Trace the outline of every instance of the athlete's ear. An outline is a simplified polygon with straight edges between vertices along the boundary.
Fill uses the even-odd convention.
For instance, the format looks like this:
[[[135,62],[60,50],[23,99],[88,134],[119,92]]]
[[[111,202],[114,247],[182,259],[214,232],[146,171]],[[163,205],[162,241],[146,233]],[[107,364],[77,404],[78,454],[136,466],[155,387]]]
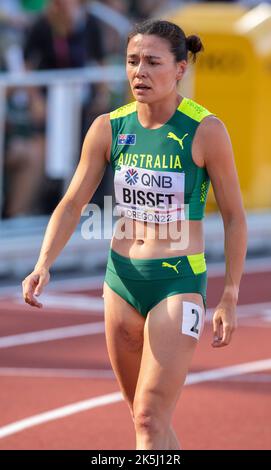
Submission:
[[[186,70],[187,66],[187,61],[183,60],[179,62],[177,62],[177,68],[176,79],[179,80],[182,78]]]

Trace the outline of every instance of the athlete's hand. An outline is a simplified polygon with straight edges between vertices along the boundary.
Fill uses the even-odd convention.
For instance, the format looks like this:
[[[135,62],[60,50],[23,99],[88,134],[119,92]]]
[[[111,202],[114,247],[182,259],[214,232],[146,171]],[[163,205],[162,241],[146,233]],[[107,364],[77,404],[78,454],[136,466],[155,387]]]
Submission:
[[[232,338],[232,335],[237,326],[236,309],[236,303],[224,301],[219,303],[215,310],[213,317],[213,339],[212,346],[216,348],[225,346],[229,344]]]
[[[32,306],[40,308],[43,306],[36,298],[38,296],[42,293],[43,288],[49,283],[50,277],[49,270],[45,268],[36,269],[24,279],[22,283],[23,295],[25,302]]]

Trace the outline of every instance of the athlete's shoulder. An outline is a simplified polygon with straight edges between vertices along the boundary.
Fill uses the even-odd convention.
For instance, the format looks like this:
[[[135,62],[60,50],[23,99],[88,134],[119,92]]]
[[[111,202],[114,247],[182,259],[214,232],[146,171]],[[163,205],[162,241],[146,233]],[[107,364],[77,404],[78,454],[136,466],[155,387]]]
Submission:
[[[199,137],[203,139],[205,143],[209,148],[209,151],[220,149],[224,146],[229,146],[231,139],[228,130],[224,122],[215,116],[211,115],[203,121],[199,128]]]
[[[177,110],[186,115],[190,118],[195,121],[200,122],[207,116],[211,116],[214,115],[213,113],[203,106],[195,101],[189,98],[184,97],[181,102]]]
[[[105,113],[100,115],[94,119],[87,132],[85,137],[85,141],[88,143],[98,141],[96,142],[104,143],[109,142],[111,138],[111,132],[110,117],[109,113]]]
[[[97,132],[98,131],[103,132],[107,129],[111,129],[110,124],[110,113],[105,113],[96,117],[93,121],[89,129],[89,130],[93,129]]]
[[[220,161],[221,161],[224,155],[227,160],[229,160],[229,156],[232,154],[232,150],[231,139],[228,131],[223,121],[216,117],[217,116],[210,115],[203,120],[198,129],[198,138],[200,142],[201,147],[205,164],[209,166],[212,164],[216,165]],[[217,158],[219,153],[219,159]]]
[[[136,112],[136,101],[130,103],[116,109],[111,112],[110,113],[110,118],[111,120],[120,118],[125,117],[135,112]]]

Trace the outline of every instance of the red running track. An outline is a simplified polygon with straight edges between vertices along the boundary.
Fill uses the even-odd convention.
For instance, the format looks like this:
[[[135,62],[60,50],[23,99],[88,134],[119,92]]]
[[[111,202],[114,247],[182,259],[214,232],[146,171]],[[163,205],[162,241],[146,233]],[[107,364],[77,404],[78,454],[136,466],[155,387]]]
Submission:
[[[1,405],[0,426],[0,449],[135,449],[135,439],[131,418],[126,404],[120,399],[118,386],[111,370],[102,329],[103,325],[102,309],[87,311],[84,303],[101,296],[101,289],[82,291],[78,290],[72,297],[81,300],[82,309],[48,307],[41,310],[35,310],[19,303],[14,296],[0,298],[0,323],[1,327],[0,350],[0,401]],[[269,397],[271,386],[271,353],[270,338],[271,316],[271,272],[244,274],[240,294],[239,327],[230,346],[218,350],[211,347],[212,332],[210,322],[206,326],[192,364],[190,379],[196,382],[185,387],[175,411],[173,423],[184,449],[270,449],[271,411]],[[57,410],[67,405],[76,404],[112,393],[116,401],[101,405],[90,408],[60,417],[56,415],[51,419],[34,426],[32,421],[23,423],[22,429],[18,428],[22,420],[53,410]],[[208,293],[208,307],[213,308],[219,298],[223,283],[222,277],[209,278]],[[55,330],[58,339],[50,340],[42,338],[39,331]],[[89,335],[83,332],[87,324],[100,330]],[[29,337],[16,336],[31,332],[37,332],[32,344]],[[2,338],[11,336],[12,344],[7,347]],[[220,368],[241,365],[227,371]],[[214,378],[210,377],[209,371],[214,371]],[[202,377],[205,370],[208,376]],[[68,330],[70,337],[65,337]]]

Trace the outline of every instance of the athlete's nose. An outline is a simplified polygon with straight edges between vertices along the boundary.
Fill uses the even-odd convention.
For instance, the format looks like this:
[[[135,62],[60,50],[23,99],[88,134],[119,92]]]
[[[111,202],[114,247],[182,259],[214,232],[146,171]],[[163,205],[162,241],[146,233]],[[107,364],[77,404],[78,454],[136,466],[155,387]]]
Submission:
[[[136,69],[135,73],[136,77],[146,77],[147,73],[146,72],[145,64],[143,62],[139,62],[139,63]]]

